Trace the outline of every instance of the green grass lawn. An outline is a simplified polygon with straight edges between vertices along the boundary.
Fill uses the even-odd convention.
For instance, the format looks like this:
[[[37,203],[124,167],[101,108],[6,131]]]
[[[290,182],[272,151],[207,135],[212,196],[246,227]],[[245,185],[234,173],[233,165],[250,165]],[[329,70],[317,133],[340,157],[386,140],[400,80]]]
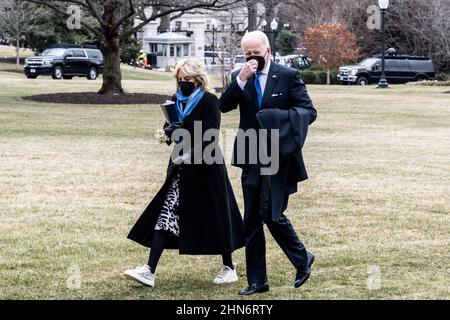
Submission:
[[[174,77],[169,73],[152,71],[135,68],[126,65],[122,65],[122,80],[140,80],[144,81],[157,80],[170,80]],[[21,65],[18,71],[15,64],[5,63],[0,63],[0,71],[18,73],[23,75],[23,65]],[[49,79],[52,77],[46,76],[39,76],[40,81],[43,78]],[[81,77],[75,77],[75,79],[81,79]],[[100,80],[102,76],[100,74],[99,78]]]
[[[146,263],[148,251],[125,238],[129,230],[163,182],[170,148],[157,142],[153,133],[162,126],[163,117],[157,105],[108,106],[43,104],[22,100],[21,96],[50,92],[97,91],[102,83],[78,78],[68,81],[55,81],[50,78],[26,79],[22,74],[0,71],[0,299],[242,299],[236,293],[246,286],[244,251],[240,250],[234,254],[240,278],[237,283],[219,287],[210,283],[219,270],[221,259],[217,256],[181,256],[175,251],[166,251],[159,264],[155,289],[147,288],[131,282],[122,275],[123,270]],[[402,86],[381,91],[372,86],[308,86],[319,115],[317,121],[311,126],[304,153],[310,179],[300,184],[298,193],[291,197],[287,214],[307,247],[317,255],[310,280],[300,289],[293,289],[294,269],[268,232],[266,238],[270,292],[250,298],[262,299],[449,299],[450,229],[450,94],[443,94],[449,87]],[[127,71],[123,87],[129,92],[172,94],[175,85],[170,75]],[[229,166],[229,172],[241,209],[243,204],[238,169]],[[236,128],[239,120],[237,111],[222,116],[223,129]]]
[[[18,71],[15,64],[5,63],[0,63],[0,71],[14,72],[23,74],[23,65],[20,65],[20,69]]]

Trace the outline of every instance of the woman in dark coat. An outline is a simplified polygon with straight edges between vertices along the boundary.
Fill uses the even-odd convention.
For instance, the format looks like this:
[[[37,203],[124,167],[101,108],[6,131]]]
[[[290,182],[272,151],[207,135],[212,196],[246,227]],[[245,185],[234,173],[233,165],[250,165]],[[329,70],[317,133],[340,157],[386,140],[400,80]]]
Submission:
[[[163,126],[170,145],[172,138],[180,146],[193,146],[186,152],[178,154],[173,153],[168,166],[165,183],[150,203],[129,233],[128,238],[144,246],[151,248],[148,264],[134,269],[126,270],[124,274],[128,278],[150,286],[154,286],[156,266],[164,249],[178,249],[180,254],[203,255],[222,255],[223,267],[213,282],[219,284],[237,281],[236,267],[232,260],[232,252],[244,246],[243,222],[226,170],[221,151],[217,144],[218,134],[212,139],[216,145],[215,151],[208,153],[220,161],[211,164],[200,156],[211,142],[200,139],[200,143],[196,143],[199,137],[194,136],[194,121],[202,130],[202,135],[209,129],[213,132],[219,132],[221,115],[218,98],[214,94],[208,92],[208,78],[203,63],[194,59],[186,59],[179,62],[175,68],[174,74],[177,80],[177,94],[173,96],[179,121]],[[181,132],[183,137],[177,140],[176,136]],[[195,155],[199,151],[200,159]]]

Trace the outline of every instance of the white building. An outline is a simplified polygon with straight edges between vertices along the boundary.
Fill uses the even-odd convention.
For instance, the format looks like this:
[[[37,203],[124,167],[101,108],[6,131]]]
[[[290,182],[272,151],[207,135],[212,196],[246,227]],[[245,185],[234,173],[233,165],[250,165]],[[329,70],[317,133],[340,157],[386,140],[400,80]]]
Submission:
[[[143,44],[143,50],[147,53],[152,53],[157,55],[157,67],[165,69],[176,64],[177,60],[188,57],[194,57],[202,60],[204,59],[205,37],[205,30],[206,26],[205,21],[197,19],[189,22],[189,29],[184,30],[178,29],[171,25],[171,31],[168,32],[158,33],[159,21],[152,22],[143,27],[143,31],[140,35],[140,38]]]
[[[247,11],[241,9],[242,12],[229,11],[219,12],[209,12],[193,14],[184,14],[183,16],[173,19],[170,23],[170,30],[159,30],[160,19],[152,22],[143,27],[142,32],[137,35],[142,42],[144,52],[157,55],[156,67],[160,68],[167,69],[174,65],[179,59],[190,57],[197,58],[210,64],[210,60],[205,61],[205,51],[211,51],[214,49],[217,57],[217,51],[227,51],[226,41],[230,39],[230,33],[237,33],[243,35],[247,27]],[[212,52],[207,52],[210,57]]]

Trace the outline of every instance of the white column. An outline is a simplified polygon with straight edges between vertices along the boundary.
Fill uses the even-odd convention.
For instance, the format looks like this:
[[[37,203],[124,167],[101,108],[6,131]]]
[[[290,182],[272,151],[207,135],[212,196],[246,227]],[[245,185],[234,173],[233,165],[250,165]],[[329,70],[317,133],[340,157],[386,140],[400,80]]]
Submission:
[[[202,61],[204,61],[204,53],[205,39],[206,21],[196,20],[194,21],[190,21],[191,27],[191,31],[192,29],[193,33],[191,37],[194,41],[195,42],[191,45],[193,46],[193,50],[191,50],[191,56],[192,56],[201,60]]]

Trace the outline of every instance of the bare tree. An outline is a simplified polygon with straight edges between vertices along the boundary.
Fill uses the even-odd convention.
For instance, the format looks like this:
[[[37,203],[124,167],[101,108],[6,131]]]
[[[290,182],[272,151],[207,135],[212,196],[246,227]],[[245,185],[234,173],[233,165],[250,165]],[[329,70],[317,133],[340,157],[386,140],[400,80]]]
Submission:
[[[172,14],[181,14],[195,9],[224,10],[230,5],[242,0],[233,0],[229,1],[221,0],[108,0],[28,0],[26,1],[45,5],[50,8],[63,15],[71,15],[67,11],[68,5],[77,5],[83,10],[83,14],[89,15],[94,17],[96,21],[95,25],[85,23],[85,20],[80,21],[81,25],[95,33],[100,40],[101,45],[101,49],[104,55],[104,64],[103,85],[99,92],[102,94],[125,94],[121,82],[120,57],[120,45],[122,41],[139,31],[148,23],[162,17]],[[130,28],[125,28],[126,22],[136,17],[140,21]]]
[[[407,1],[392,1],[386,13],[386,46],[395,48],[399,54],[404,54],[426,56],[432,58],[438,72],[450,72],[450,53],[449,49],[450,37],[450,1],[446,0],[431,0],[427,1],[419,0],[409,0]],[[371,0],[361,0],[361,4],[356,7],[350,7],[346,8],[343,18],[350,26],[351,30],[357,35],[358,42],[361,52],[365,56],[380,52],[380,30],[368,30],[367,25],[368,15],[366,11],[368,6],[375,3]]]
[[[271,21],[275,18],[277,10],[277,6],[280,4],[280,0],[263,0],[265,1],[261,1],[264,6],[265,11],[264,12],[264,16],[266,23],[265,27],[264,28],[265,30],[270,31],[270,25]]]
[[[257,5],[258,1],[256,0],[245,0],[246,5],[248,13],[248,31],[253,31],[257,29],[257,13],[258,15],[257,9]]]
[[[232,6],[226,11],[218,13],[215,17],[224,28],[220,31],[215,33],[216,35],[215,39],[220,43],[221,50],[223,51],[219,58],[218,65],[220,73],[220,77],[223,89],[229,84],[230,78],[230,73],[235,56],[240,53],[240,42],[244,30],[241,26],[245,25],[249,15],[242,11],[242,3],[239,3]],[[211,37],[208,37],[208,41],[216,48],[215,40],[213,43]]]
[[[332,23],[343,22],[349,22],[342,18],[345,12],[350,12],[349,8],[354,8],[364,7],[363,3],[368,0],[285,0],[280,2],[278,16],[284,21],[289,23],[294,31],[295,30],[301,34],[308,28],[312,26],[328,22]],[[369,0],[373,3],[373,0]]]
[[[440,50],[439,54],[447,58],[446,64],[450,68],[450,14],[450,2],[446,0],[437,0],[433,2],[434,8],[433,6],[434,17],[433,30],[438,39],[438,47]]]
[[[240,45],[240,41],[242,37],[237,33],[232,30],[230,30],[228,34],[223,37],[223,46],[230,59],[230,64],[226,64],[225,61],[221,61],[221,75],[222,87],[224,88],[228,86],[230,82],[230,73],[232,66],[233,61],[237,54],[239,54],[241,49]]]
[[[166,32],[170,30],[170,23],[171,19],[170,14],[164,15],[166,16],[161,17],[160,24],[160,32]]]
[[[37,8],[21,0],[7,0],[3,5],[6,10],[0,13],[0,33],[7,33],[14,39],[16,50],[16,69],[19,70],[20,66],[20,41],[26,34],[32,30],[35,25],[43,16],[45,12],[39,8]]]

